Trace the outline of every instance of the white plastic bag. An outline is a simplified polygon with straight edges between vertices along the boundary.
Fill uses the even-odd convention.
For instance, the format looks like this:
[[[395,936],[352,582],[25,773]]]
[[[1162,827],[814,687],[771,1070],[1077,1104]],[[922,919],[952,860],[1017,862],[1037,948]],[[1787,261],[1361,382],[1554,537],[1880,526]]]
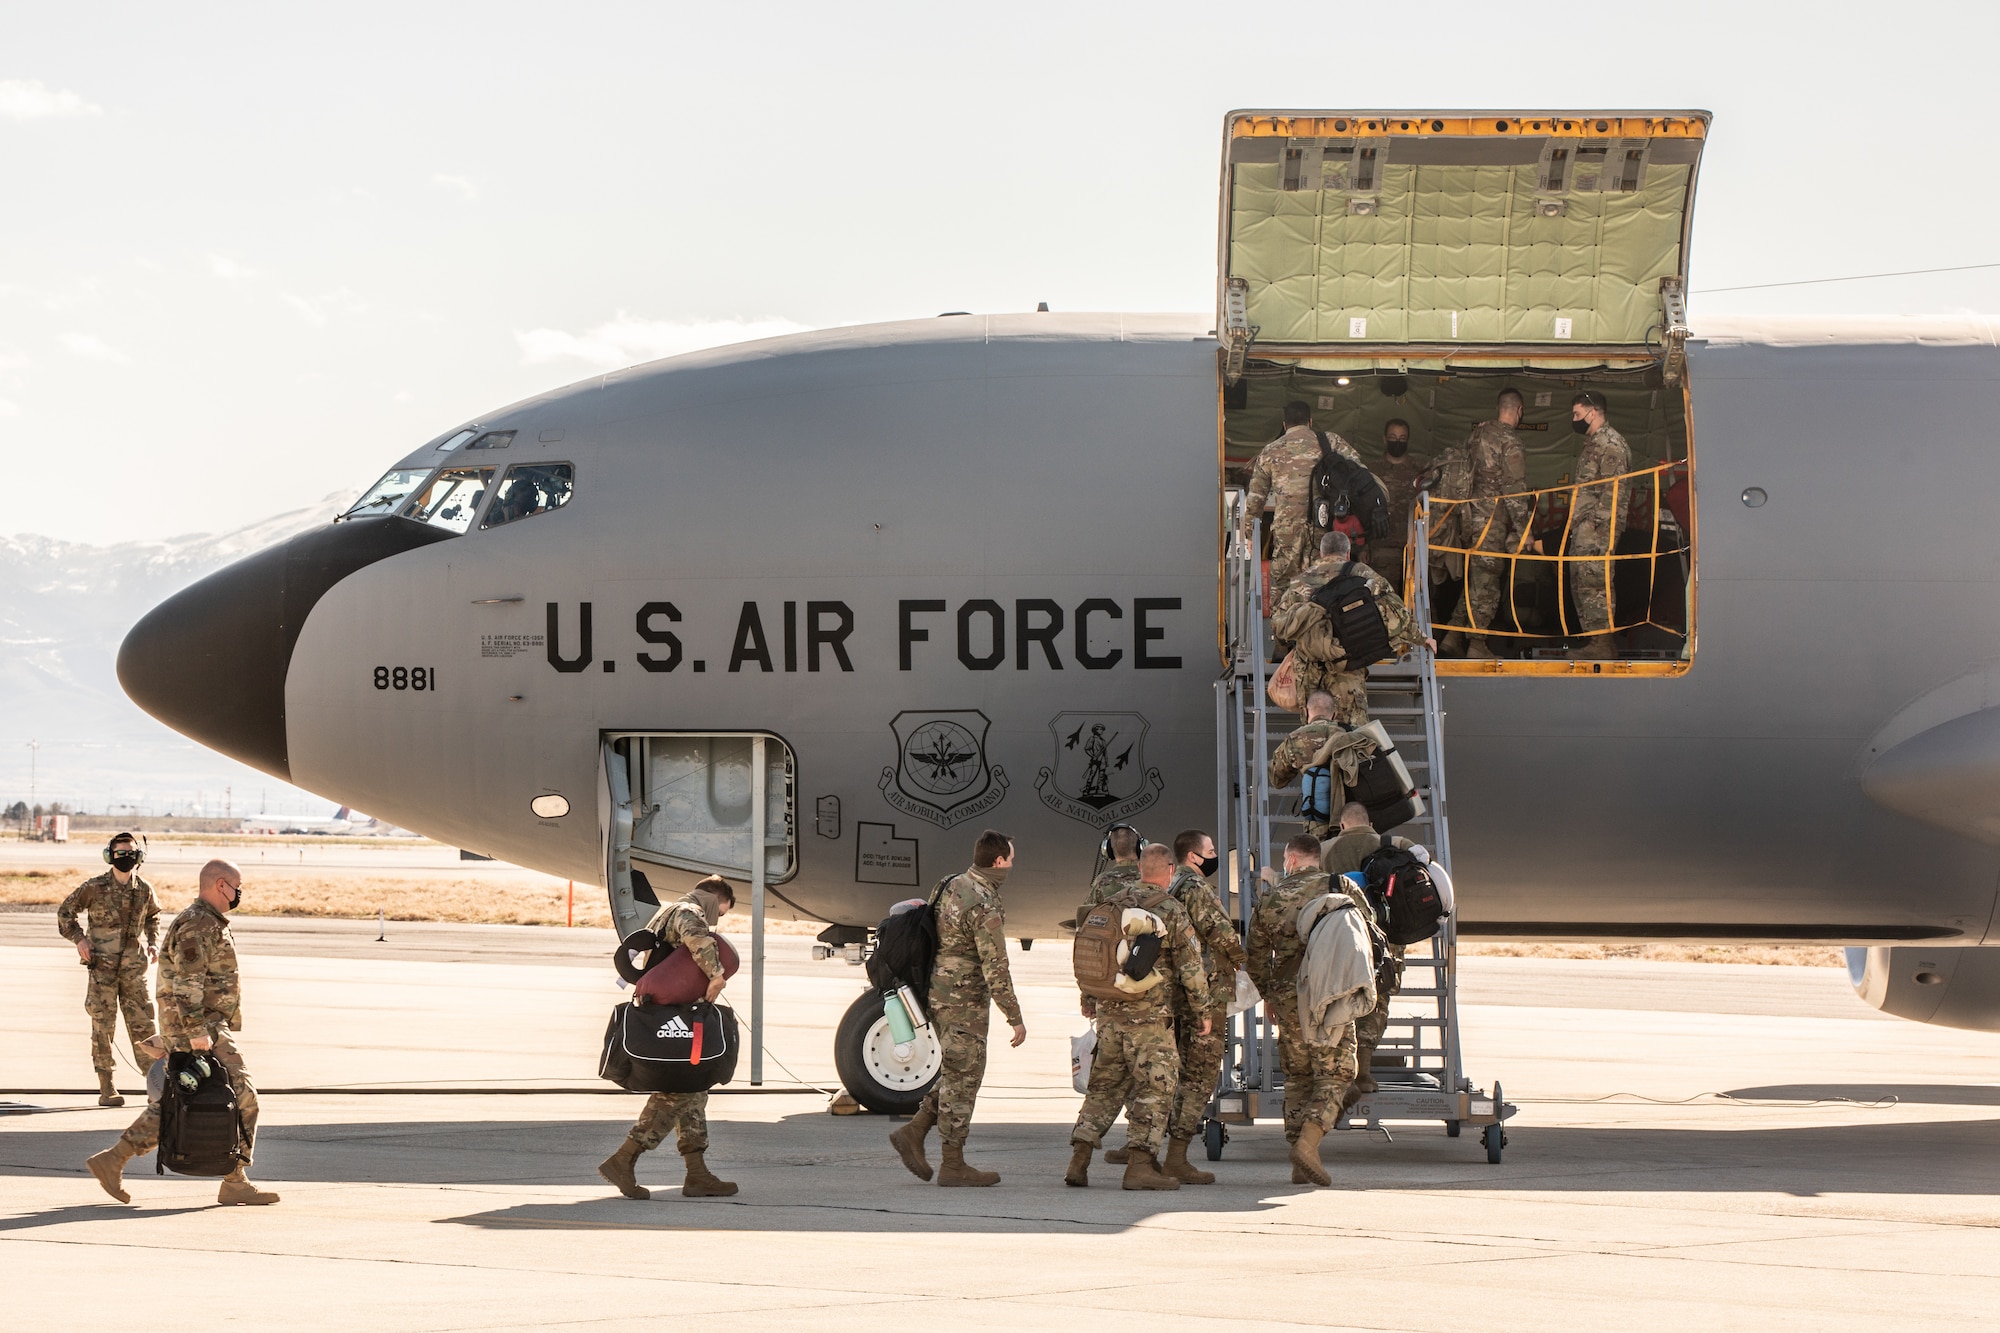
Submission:
[[[1232,1017],[1246,1011],[1260,1001],[1261,997],[1246,970],[1238,969],[1235,975],[1234,991],[1227,1008],[1227,1014]]]
[[[1072,1081],[1074,1089],[1080,1094],[1087,1092],[1097,1038],[1094,1024],[1072,1037]]]

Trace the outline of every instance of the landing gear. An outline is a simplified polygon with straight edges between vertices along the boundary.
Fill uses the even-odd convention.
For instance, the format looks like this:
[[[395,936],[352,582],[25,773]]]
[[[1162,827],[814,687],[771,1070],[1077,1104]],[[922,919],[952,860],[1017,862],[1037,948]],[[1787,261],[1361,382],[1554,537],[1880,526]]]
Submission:
[[[1206,1158],[1210,1161],[1221,1160],[1224,1148],[1229,1138],[1225,1126],[1219,1121],[1211,1118],[1204,1121],[1203,1128],[1203,1139]]]
[[[835,1062],[843,1087],[866,1109],[880,1114],[914,1115],[941,1072],[941,1050],[930,1028],[918,1029],[911,1044],[897,1047],[884,1011],[884,995],[872,988],[859,997],[844,1014],[836,1033]]]

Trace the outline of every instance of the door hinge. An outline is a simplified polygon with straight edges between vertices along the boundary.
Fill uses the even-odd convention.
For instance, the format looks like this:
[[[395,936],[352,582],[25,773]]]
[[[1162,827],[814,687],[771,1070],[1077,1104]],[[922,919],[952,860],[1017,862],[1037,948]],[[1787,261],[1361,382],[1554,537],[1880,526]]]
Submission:
[[[1684,280],[1676,275],[1660,278],[1664,356],[1663,374],[1666,385],[1677,386],[1681,381],[1685,366],[1685,345],[1690,332],[1687,322]]]

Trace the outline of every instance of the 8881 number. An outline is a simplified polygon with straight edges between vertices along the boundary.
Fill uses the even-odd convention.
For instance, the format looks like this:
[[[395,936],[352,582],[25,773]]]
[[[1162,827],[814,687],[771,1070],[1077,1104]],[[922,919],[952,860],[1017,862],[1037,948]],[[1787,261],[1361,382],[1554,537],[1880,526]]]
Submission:
[[[373,685],[378,690],[414,691],[419,692],[434,691],[436,687],[435,668],[378,666],[373,669]]]

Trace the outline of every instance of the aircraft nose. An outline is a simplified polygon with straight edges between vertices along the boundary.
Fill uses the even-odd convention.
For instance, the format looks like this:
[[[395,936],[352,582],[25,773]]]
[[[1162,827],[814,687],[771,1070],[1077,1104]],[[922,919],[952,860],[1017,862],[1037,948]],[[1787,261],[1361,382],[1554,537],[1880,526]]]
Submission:
[[[117,672],[123,690],[146,712],[183,735],[280,779],[290,780],[285,694],[292,652],[307,618],[329,590],[353,572],[401,552],[452,537],[452,532],[400,518],[381,518],[330,524],[261,550],[207,576],[158,605],[132,626],[118,651]]]

